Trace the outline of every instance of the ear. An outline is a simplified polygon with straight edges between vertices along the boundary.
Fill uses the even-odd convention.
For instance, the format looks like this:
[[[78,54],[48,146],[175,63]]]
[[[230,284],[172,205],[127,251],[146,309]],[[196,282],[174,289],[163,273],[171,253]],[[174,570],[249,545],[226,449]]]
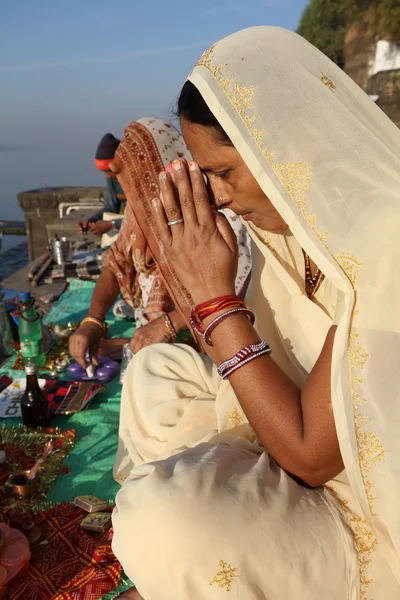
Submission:
[[[109,169],[116,175],[117,175],[121,172],[122,168],[122,164],[121,160],[118,155],[115,155],[114,159],[113,160],[109,165]]]

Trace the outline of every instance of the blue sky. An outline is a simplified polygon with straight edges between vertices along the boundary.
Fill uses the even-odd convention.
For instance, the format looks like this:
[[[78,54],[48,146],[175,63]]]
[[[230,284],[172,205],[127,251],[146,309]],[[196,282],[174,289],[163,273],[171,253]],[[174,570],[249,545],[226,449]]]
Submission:
[[[237,30],[253,25],[272,24],[295,30],[307,0],[205,0],[199,2],[119,0],[104,2],[100,0],[70,0],[66,2],[51,0],[19,0],[2,5],[0,28],[0,218],[22,218],[14,195],[19,191],[47,185],[89,185],[102,183],[102,176],[94,169],[93,156],[98,141],[107,130],[122,137],[124,127],[131,121],[144,116],[160,116],[168,118],[182,83],[203,51],[215,41]]]

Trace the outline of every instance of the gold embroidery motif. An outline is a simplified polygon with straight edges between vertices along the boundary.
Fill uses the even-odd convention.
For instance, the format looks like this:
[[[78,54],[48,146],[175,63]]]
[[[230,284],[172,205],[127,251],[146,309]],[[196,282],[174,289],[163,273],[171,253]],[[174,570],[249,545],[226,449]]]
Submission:
[[[218,43],[219,42],[215,42],[209,49],[204,52],[197,63],[197,66],[204,66],[207,68],[211,69],[212,67],[212,57],[215,49]]]
[[[327,76],[322,73],[320,78],[321,82],[325,85],[332,91],[334,91],[337,87]]]
[[[349,510],[347,501],[339,497],[334,487],[328,486],[324,486],[332,495],[341,506],[343,510],[343,514],[354,535],[354,544],[358,557],[360,577],[360,600],[372,600],[366,596],[367,591],[373,580],[368,578],[366,573],[368,565],[372,562],[372,554],[376,549],[378,542],[368,524],[365,518],[359,517],[355,515]]]
[[[373,483],[369,478],[369,474],[373,469],[383,458],[388,451],[382,444],[375,434],[369,431],[363,430],[363,426],[368,422],[368,417],[364,416],[360,410],[360,407],[367,402],[366,398],[361,396],[359,392],[359,388],[363,381],[361,377],[361,371],[365,366],[368,359],[368,355],[358,341],[358,334],[352,332],[350,336],[348,349],[350,388],[353,410],[356,437],[360,470],[364,485],[371,514],[373,514],[373,504],[376,499],[372,494]]]
[[[357,277],[361,270],[363,263],[355,258],[354,256],[348,253],[340,253],[335,256],[335,259],[339,264],[351,282],[354,289]]]
[[[116,480],[124,482],[127,478],[128,477],[124,477],[119,471],[114,475],[114,477]]]
[[[275,153],[263,149],[263,145],[261,142],[260,148],[267,159],[272,169],[280,182],[288,192],[295,203],[305,221],[314,232],[323,244],[327,247],[326,240],[328,233],[319,230],[316,223],[317,219],[317,214],[308,212],[306,208],[307,196],[307,192],[312,179],[312,167],[310,164],[298,162],[291,162],[284,164],[278,163],[275,158]]]
[[[228,419],[229,418],[234,427],[238,427],[243,421],[243,418],[239,413],[236,408],[234,409],[233,409],[229,415]]]
[[[220,567],[219,571],[212,580],[209,585],[211,586],[215,584],[216,585],[221,588],[224,588],[228,593],[231,589],[235,573],[238,569],[236,567],[232,567],[230,564],[223,562],[225,561],[219,560]]]

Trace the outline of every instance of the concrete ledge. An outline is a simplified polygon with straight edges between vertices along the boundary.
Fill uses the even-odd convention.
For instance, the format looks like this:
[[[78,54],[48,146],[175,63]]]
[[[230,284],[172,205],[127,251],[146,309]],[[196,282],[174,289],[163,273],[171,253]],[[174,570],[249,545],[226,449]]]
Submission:
[[[19,193],[17,197],[20,206],[24,213],[28,240],[29,257],[30,262],[45,252],[48,241],[48,235],[45,227],[59,218],[59,204],[63,202],[77,202],[82,198],[98,198],[105,195],[105,187],[63,187],[47,188],[48,187]]]

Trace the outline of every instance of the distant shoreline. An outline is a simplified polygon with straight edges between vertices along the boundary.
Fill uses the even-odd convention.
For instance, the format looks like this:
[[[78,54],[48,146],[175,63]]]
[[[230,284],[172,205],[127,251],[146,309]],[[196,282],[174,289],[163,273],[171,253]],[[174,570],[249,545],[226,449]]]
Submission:
[[[2,234],[5,236],[15,236],[26,237],[26,232],[25,228],[15,228],[12,227],[8,228],[0,229],[0,234]]]
[[[21,221],[5,219],[0,219],[0,234],[6,235],[25,236],[26,232],[25,222]]]

